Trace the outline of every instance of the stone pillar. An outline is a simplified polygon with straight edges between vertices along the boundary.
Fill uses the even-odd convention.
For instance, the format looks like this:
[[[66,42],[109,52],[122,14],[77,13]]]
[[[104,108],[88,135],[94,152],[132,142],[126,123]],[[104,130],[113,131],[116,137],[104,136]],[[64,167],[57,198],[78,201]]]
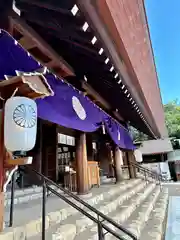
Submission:
[[[129,173],[130,178],[136,178],[136,169],[131,163],[135,162],[134,152],[133,151],[129,151],[127,154],[128,165]]]
[[[121,150],[117,147],[116,147],[114,151],[114,158],[115,168],[116,174],[115,172],[116,176],[116,182],[120,182],[123,178],[122,169],[123,162],[123,158]]]
[[[88,193],[89,189],[88,176],[88,166],[87,157],[86,140],[86,134],[84,133],[79,133],[76,139],[76,170],[77,186],[77,190],[78,194],[84,194]]]

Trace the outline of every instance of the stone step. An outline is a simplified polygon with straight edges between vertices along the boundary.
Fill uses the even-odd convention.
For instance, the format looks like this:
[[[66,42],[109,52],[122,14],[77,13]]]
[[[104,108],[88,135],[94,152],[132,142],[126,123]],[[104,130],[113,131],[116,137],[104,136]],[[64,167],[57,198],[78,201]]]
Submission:
[[[137,236],[139,240],[145,240],[143,239],[152,240],[162,240],[163,238],[164,228],[166,216],[166,212],[168,203],[168,193],[167,189],[163,188],[161,192],[159,187],[154,184],[149,184],[136,195],[136,194],[131,198],[126,200],[123,203],[123,208],[121,205],[112,211],[108,212],[102,205],[101,210],[103,211],[119,223],[123,224],[123,226],[127,228]],[[80,230],[85,229],[81,232],[78,231],[77,224],[70,224],[63,222],[63,224],[55,230],[50,234],[48,234],[48,239],[57,240],[61,239],[62,240],[81,240],[85,239],[92,240],[97,240],[97,227],[93,224],[88,226],[88,229],[81,226]],[[106,240],[113,240],[117,239],[109,234],[106,236]],[[40,235],[35,238],[31,238],[34,240],[40,239]],[[125,239],[132,240],[126,234]],[[117,231],[116,229],[109,225],[113,230]],[[123,236],[123,232],[119,232],[122,236]],[[83,223],[80,218],[80,223],[84,224]],[[109,204],[106,202],[106,206]],[[115,213],[118,212],[118,214]]]
[[[42,194],[42,187],[37,187],[37,186],[35,187],[18,190],[15,190],[14,204],[20,204],[24,202],[30,202],[28,201],[33,200],[41,198]],[[6,208],[7,207],[10,205],[11,201],[10,198],[11,200],[11,192],[9,191],[5,193],[5,200],[4,204]]]
[[[143,239],[152,240],[162,240],[163,238],[165,227],[163,230],[163,227],[165,222],[165,218],[168,202],[168,193],[167,189],[163,189],[161,193],[160,191],[160,187],[156,187],[153,191],[145,200],[135,211],[128,219],[123,225],[125,228],[129,230],[136,235],[139,240],[145,240]],[[128,240],[132,240],[132,238],[131,238],[119,231],[119,232],[124,238]],[[110,237],[106,239],[109,240],[114,240],[117,238],[111,237]]]
[[[42,187],[40,186],[35,186],[31,187],[23,189],[17,189],[15,190],[14,199],[14,203],[15,205],[28,202],[32,200],[36,200],[42,198]],[[10,190],[5,193],[5,200],[4,204],[6,208],[7,207],[10,206],[11,200],[11,194]],[[50,186],[55,189],[56,189],[56,191],[60,192],[62,191],[53,186]],[[135,179],[137,180],[132,180],[134,181],[138,180],[139,181],[141,180]],[[51,192],[50,195],[53,195]],[[125,183],[125,181],[121,183]],[[130,181],[132,181],[131,179]],[[112,180],[111,181],[112,183]]]
[[[116,209],[116,211],[114,211],[107,215],[110,217],[115,221],[120,224],[123,225],[124,222],[129,218],[139,205],[141,205],[148,196],[151,195],[152,191],[156,188],[155,184],[150,184],[146,185],[146,184],[143,186],[147,187],[138,191],[138,193],[135,192],[135,194],[125,202]],[[83,237],[84,236],[85,237],[85,235],[88,235],[88,240],[96,240],[98,239],[97,232],[97,227],[96,227],[89,229],[87,233],[83,233],[83,235],[83,236],[78,237],[76,237],[76,240],[83,239]],[[110,228],[117,232],[117,229],[112,226],[111,224],[107,224]],[[107,236],[106,234],[106,239],[114,239],[109,233]],[[120,231],[119,234],[123,235],[122,231],[121,233]]]
[[[110,201],[104,201],[98,209],[99,210],[103,213],[107,215],[108,215],[112,212],[116,212],[117,208],[130,199],[130,198],[135,197],[136,193],[140,191],[143,193],[145,189],[146,183],[142,181],[138,185],[133,187],[134,188],[129,189],[124,192],[118,194],[117,198],[114,199]],[[64,220],[63,225],[72,225],[76,227],[76,238],[84,239],[88,239],[87,237],[91,228],[96,228],[96,224],[86,217],[80,215],[79,214],[78,219],[76,215],[75,218],[68,218],[65,222]],[[46,238],[51,239],[52,237],[56,240],[61,239],[66,239],[66,237],[61,235],[62,230],[60,229],[62,228],[57,225],[47,231],[48,237]],[[94,213],[94,217],[96,217],[97,219],[97,217]],[[89,233],[92,235],[92,232]]]
[[[143,239],[152,240],[162,240],[164,235],[167,206],[168,204],[168,191],[164,188],[160,193],[160,188],[156,186],[147,196],[142,203],[140,201],[137,209],[132,213],[123,226],[127,228],[137,236],[139,240],[145,240]],[[85,231],[81,234],[77,235],[77,231],[75,235],[75,226],[73,225],[74,231],[70,239],[75,240],[81,240],[85,239],[92,240],[98,240],[97,234],[92,234],[93,231],[97,233],[97,227],[94,227]],[[62,229],[61,227],[58,229],[59,235],[54,235],[52,239],[55,240],[64,239],[68,239],[65,235],[61,234]],[[106,236],[106,240],[113,240],[117,239],[109,234]],[[131,238],[119,231],[119,232],[124,238],[128,240],[133,240]],[[109,223],[109,227],[115,231],[118,231],[114,228]],[[112,219],[116,220],[119,215],[117,215]],[[143,200],[143,198],[140,199]]]
[[[113,196],[108,201],[107,199],[104,201],[98,206],[96,205],[95,207],[105,213],[112,211],[113,211],[114,205],[116,208],[119,203],[120,205],[120,195],[122,199],[121,202],[125,201],[128,197],[133,196],[131,195],[135,193],[135,189],[137,189],[137,191],[140,189],[144,188],[145,184],[145,183],[141,181],[137,184],[129,188],[124,189],[124,191],[118,191],[118,194]],[[86,227],[90,227],[93,224],[92,221],[85,217],[81,214],[77,214],[68,218],[59,224],[64,227],[64,225],[72,226],[72,225],[76,227],[76,235],[85,230],[86,230]],[[59,238],[66,239],[61,235],[62,231],[60,225],[58,224],[55,225],[50,227],[47,232],[47,239],[51,239],[53,237],[54,239]],[[35,237],[35,239],[38,239],[39,236],[40,239],[40,235]],[[119,201],[116,200],[118,199]]]
[[[159,195],[160,191],[159,187],[156,187],[154,190],[144,201],[136,210],[128,220],[124,223],[124,227],[126,228],[136,235],[139,240],[141,233],[141,232],[144,227],[144,226],[148,220],[154,206],[156,202]]]
[[[167,213],[168,201],[168,192],[167,188],[163,188],[157,200],[149,218],[141,234],[140,239],[141,240],[145,240],[143,239],[150,240],[160,240],[164,239],[164,237],[166,226]]]
[[[15,206],[15,212],[14,216],[15,222],[15,227],[10,229],[8,227],[6,234],[9,234],[13,232],[17,234],[21,234],[23,239],[27,237],[33,236],[41,232],[41,201],[37,200],[30,201],[31,204],[25,203]],[[99,206],[102,201],[106,201],[107,199],[111,199],[110,201],[118,194],[120,194],[125,191],[129,192],[129,189],[133,189],[137,186],[142,184],[142,181],[139,179],[129,181],[127,180],[119,184],[115,185],[104,185],[97,189],[93,189],[92,196],[88,197],[82,197],[89,203],[94,206],[99,204]],[[52,195],[47,201],[47,229],[54,224],[60,223],[64,220],[69,216],[71,217],[77,213],[77,211],[68,205],[60,199]],[[5,235],[1,235],[0,234],[0,239],[4,239]],[[8,216],[6,213],[6,219]]]
[[[34,186],[32,187],[31,187],[23,189],[15,189],[14,198],[14,203],[15,205],[23,203],[42,198],[42,187],[40,186]],[[4,206],[7,207],[10,205],[11,201],[11,193],[10,188],[5,194],[5,199]],[[51,187],[55,189],[59,192],[61,192],[61,190],[56,188],[57,187],[52,186]]]
[[[100,188],[96,188],[92,189],[92,193],[89,195],[86,195],[80,197],[89,203],[89,204],[94,205],[98,204],[102,201],[111,197],[118,193],[120,191],[125,191],[123,190],[127,188],[127,189],[132,187],[141,182],[138,178],[137,180],[131,181],[124,181],[121,183],[117,185],[112,185],[112,187],[105,185]],[[14,222],[14,226],[20,226],[31,221],[32,220],[36,220],[40,218],[41,216],[42,199],[37,199],[29,202],[26,202],[16,205],[14,211],[14,218],[17,220]],[[47,200],[46,208],[47,212],[47,214],[55,215],[59,215],[59,211],[61,216],[63,210],[63,217],[67,211],[71,212],[76,211],[64,202],[64,201],[57,197],[52,195]],[[9,208],[6,208],[5,215],[5,221],[8,222],[9,218]]]

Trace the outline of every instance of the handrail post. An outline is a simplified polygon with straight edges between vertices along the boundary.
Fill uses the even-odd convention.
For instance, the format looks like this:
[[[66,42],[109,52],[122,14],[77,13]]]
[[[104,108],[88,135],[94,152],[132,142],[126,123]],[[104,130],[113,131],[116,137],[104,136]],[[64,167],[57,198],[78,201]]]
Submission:
[[[101,222],[98,222],[98,240],[104,240],[105,239],[103,231],[103,228]]]
[[[17,171],[15,171],[12,176],[11,183],[11,197],[10,210],[10,214],[9,227],[12,227],[13,223],[14,211],[14,200],[15,186],[15,172]]]
[[[45,237],[46,233],[45,234],[46,226],[46,191],[47,193],[46,183],[44,179],[43,184],[43,189],[42,204],[42,240],[45,240],[46,236]]]
[[[156,185],[158,185],[158,176],[156,174]]]
[[[146,171],[144,171],[145,181],[147,186],[147,180]]]
[[[104,240],[105,239],[103,231],[103,228],[98,214],[97,213],[98,224],[97,222],[98,227],[97,225],[98,229],[98,240]]]
[[[151,175],[152,179],[152,181],[153,183],[155,179],[155,175],[153,174]]]
[[[160,189],[162,192],[162,188],[160,176],[158,177]]]

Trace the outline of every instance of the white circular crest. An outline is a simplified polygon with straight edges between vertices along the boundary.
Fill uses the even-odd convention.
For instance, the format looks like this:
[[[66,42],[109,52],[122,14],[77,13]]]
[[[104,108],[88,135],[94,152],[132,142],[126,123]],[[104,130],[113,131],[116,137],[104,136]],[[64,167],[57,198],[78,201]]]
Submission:
[[[75,96],[73,96],[72,99],[72,105],[74,110],[78,116],[81,120],[85,120],[86,118],[86,114],[85,110],[82,105],[78,98]]]

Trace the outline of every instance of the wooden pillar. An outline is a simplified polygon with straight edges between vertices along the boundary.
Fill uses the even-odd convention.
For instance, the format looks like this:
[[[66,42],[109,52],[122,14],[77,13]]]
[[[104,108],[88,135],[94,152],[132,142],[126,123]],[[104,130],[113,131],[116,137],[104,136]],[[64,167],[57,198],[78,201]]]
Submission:
[[[116,182],[120,182],[123,178],[122,168],[123,162],[123,158],[121,150],[117,147],[116,147],[114,151],[114,161],[115,165],[116,177]]]
[[[76,138],[76,168],[77,186],[77,190],[78,194],[84,194],[88,193],[89,188],[88,177],[88,166],[87,157],[86,140],[86,134],[84,133],[79,133],[77,137]]]
[[[128,164],[129,174],[130,178],[136,178],[136,169],[131,163],[135,162],[135,159],[133,151],[129,151],[127,154]]]

